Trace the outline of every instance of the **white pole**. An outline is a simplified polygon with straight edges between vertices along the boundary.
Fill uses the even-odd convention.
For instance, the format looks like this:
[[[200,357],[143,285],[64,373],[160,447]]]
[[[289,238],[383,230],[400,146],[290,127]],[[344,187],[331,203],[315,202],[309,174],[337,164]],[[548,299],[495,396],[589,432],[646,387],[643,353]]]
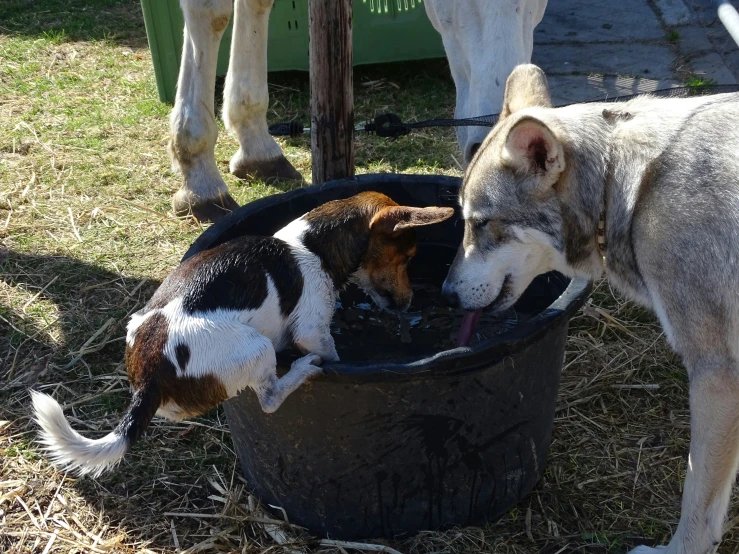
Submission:
[[[739,45],[739,14],[734,7],[730,4],[728,0],[722,0],[722,1],[718,8],[718,16],[721,21],[735,42]]]

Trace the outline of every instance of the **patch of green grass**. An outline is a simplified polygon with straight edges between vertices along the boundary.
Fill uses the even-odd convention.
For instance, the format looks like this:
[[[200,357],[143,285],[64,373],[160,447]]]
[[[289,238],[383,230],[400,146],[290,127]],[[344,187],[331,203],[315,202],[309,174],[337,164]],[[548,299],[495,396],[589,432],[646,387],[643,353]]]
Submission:
[[[714,79],[702,77],[694,74],[689,76],[685,83],[685,86],[690,87],[706,87],[715,85],[719,84]]]
[[[60,44],[67,41],[68,39],[65,29],[52,29],[43,31],[42,30],[40,37],[45,40],[52,44]]]
[[[676,29],[670,29],[667,33],[667,41],[671,43],[671,44],[675,44],[679,42],[680,38],[680,34],[679,33]]]
[[[608,551],[618,551],[623,543],[623,535],[619,533],[614,533],[606,531],[596,531],[594,532],[586,532],[581,534],[581,538],[585,541],[607,547]]]
[[[35,446],[26,441],[18,441],[12,446],[5,449],[4,452],[0,448],[0,454],[9,457],[13,457],[22,456],[25,461],[32,462],[41,459]]]

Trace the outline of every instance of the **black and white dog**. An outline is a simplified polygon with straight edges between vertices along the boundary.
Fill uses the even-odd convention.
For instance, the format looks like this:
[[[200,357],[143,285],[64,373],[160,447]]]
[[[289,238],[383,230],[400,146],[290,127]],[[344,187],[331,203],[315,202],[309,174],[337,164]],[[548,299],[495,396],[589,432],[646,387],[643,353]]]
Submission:
[[[114,431],[97,440],[85,438],[71,428],[57,402],[46,394],[31,392],[36,418],[42,429],[42,440],[53,461],[83,474],[98,475],[117,464],[148,426],[155,414],[177,421],[203,413],[248,387],[254,389],[265,412],[275,412],[290,393],[319,371],[321,360],[338,361],[330,327],[337,292],[352,281],[365,290],[382,309],[406,310],[413,296],[406,265],[416,250],[415,227],[443,221],[453,215],[453,208],[419,208],[400,206],[381,193],[365,192],[347,199],[328,202],[297,219],[271,237],[244,236],[188,258],[167,277],[144,308],[132,316],[127,329],[126,368],[134,393],[129,409]],[[286,375],[277,378],[275,353],[293,342],[305,356],[295,361]]]

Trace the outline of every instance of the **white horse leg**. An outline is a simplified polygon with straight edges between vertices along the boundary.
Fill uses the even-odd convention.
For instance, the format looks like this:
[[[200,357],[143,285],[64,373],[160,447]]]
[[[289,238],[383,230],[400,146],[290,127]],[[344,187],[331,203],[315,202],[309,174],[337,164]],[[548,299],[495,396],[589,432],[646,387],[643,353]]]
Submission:
[[[215,84],[218,49],[221,38],[232,14],[232,0],[180,0],[185,20],[184,42],[175,103],[170,119],[171,138],[169,148],[174,170],[181,170],[184,178],[182,187],[173,197],[173,210],[179,215],[192,214],[200,221],[214,221],[238,206],[228,192],[228,188],[219,173],[215,160],[214,149],[218,132],[214,109]]]
[[[279,146],[269,134],[266,119],[268,104],[267,55],[268,22],[273,0],[236,0],[235,17],[229,67],[224,92],[223,119],[227,129],[238,138],[240,147],[230,162],[230,172],[240,178],[253,177],[267,179],[289,179],[302,180],[301,176],[285,158]]]

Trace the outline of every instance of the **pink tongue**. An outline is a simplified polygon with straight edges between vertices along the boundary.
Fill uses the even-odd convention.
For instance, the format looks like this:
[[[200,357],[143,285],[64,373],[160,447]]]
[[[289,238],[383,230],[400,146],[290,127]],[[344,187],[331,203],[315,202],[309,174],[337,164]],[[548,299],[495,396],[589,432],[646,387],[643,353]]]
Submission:
[[[468,345],[470,341],[473,332],[482,313],[482,310],[478,310],[474,311],[466,311],[461,322],[460,329],[457,341],[457,346],[459,347]]]

